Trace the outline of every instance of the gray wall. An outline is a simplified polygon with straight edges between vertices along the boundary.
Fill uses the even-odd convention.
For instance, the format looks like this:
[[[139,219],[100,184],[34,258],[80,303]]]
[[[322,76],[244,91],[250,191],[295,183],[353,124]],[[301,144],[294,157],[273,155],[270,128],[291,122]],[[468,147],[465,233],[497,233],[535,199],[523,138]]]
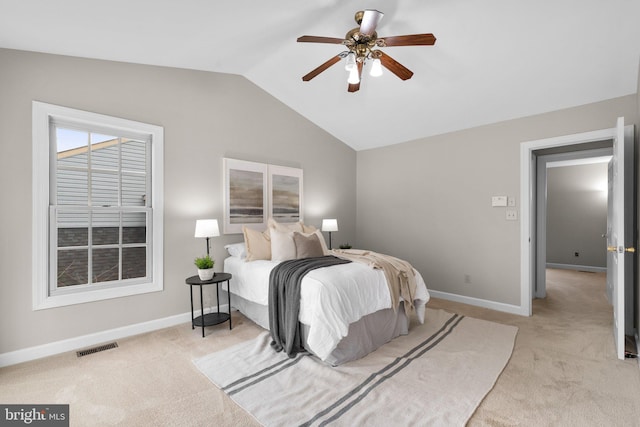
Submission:
[[[547,239],[546,254],[548,263],[606,268],[607,253],[606,248],[606,240],[602,236],[607,230],[607,163],[592,164],[547,168]],[[603,183],[605,188],[599,188],[598,183]],[[576,251],[579,255],[575,256]]]
[[[393,146],[358,152],[357,197],[357,246],[405,257],[420,271],[429,287],[434,290],[518,306],[520,302],[520,221],[505,221],[505,208],[491,207],[491,195],[515,196],[518,209],[520,205],[520,143],[528,141],[614,127],[617,116],[625,116],[627,124],[638,123],[637,96],[632,95],[587,105],[427,138]]]
[[[0,353],[7,352],[188,312],[190,308],[185,278],[194,274],[193,258],[205,251],[205,241],[193,237],[196,218],[223,218],[222,181],[222,158],[227,157],[302,168],[304,173],[305,222],[319,227],[323,217],[338,218],[340,230],[333,237],[336,242],[355,240],[356,155],[354,151],[242,77],[232,75],[92,60],[0,49],[0,195],[3,201],[0,219]],[[163,126],[165,133],[165,159],[164,292],[155,293],[32,312],[31,259],[31,109],[33,100],[56,104]],[[240,234],[212,239],[213,255],[220,270],[225,256],[224,244],[243,240]]]

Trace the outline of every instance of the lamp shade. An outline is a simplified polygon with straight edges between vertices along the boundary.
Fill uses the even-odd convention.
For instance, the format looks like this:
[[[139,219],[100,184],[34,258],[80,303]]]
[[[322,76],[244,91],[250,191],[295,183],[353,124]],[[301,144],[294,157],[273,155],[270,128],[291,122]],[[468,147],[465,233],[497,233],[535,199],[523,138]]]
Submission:
[[[349,72],[348,83],[351,84],[357,84],[361,81],[360,80],[359,72],[357,67],[353,67]]]
[[[335,219],[323,219],[322,226],[322,231],[331,232],[338,231],[338,227],[337,220]]]
[[[199,238],[215,237],[220,235],[219,231],[218,222],[216,219],[205,219],[203,220],[197,220],[196,223],[195,233],[194,237]]]
[[[372,61],[372,66],[370,71],[370,75],[374,77],[382,76],[383,72],[380,59],[376,58]]]
[[[349,52],[349,53],[346,58],[345,71],[350,71],[354,68],[356,68],[356,64],[355,55],[353,52]]]

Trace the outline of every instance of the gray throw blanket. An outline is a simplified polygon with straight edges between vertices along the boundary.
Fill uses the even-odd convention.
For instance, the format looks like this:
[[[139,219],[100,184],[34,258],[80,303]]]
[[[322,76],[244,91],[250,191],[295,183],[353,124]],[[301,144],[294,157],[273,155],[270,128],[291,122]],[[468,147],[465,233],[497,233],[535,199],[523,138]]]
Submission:
[[[300,325],[298,320],[300,307],[300,288],[303,277],[310,271],[319,268],[348,263],[352,261],[332,256],[322,256],[324,257],[307,258],[284,261],[279,264],[271,271],[269,281],[269,324],[272,341],[271,346],[278,352],[284,350],[289,357],[294,357],[297,353],[305,351],[301,339]]]

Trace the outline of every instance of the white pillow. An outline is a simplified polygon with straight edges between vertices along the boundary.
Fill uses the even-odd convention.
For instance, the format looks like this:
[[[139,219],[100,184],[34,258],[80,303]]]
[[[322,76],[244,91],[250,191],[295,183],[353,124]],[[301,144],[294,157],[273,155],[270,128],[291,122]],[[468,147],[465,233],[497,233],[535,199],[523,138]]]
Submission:
[[[244,242],[240,242],[240,243],[229,244],[225,246],[225,248],[231,256],[236,257],[243,259],[246,258],[246,246]]]
[[[294,242],[292,231],[280,231],[274,228],[270,229],[271,243],[271,259],[274,261],[283,261],[297,258],[296,257],[296,246]]]

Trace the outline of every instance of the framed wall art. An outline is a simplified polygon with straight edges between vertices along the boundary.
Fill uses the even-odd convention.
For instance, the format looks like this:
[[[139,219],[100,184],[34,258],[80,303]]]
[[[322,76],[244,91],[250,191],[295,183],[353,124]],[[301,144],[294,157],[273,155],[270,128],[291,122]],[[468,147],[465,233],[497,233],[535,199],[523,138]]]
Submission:
[[[281,166],[269,165],[268,169],[269,183],[269,204],[270,210],[269,215],[277,221],[284,223],[293,223],[303,221],[302,209],[303,203],[303,176],[302,169]]]
[[[224,220],[223,229],[225,234],[241,233],[243,226],[259,230],[266,230],[268,218],[272,217],[277,221],[283,223],[291,223],[303,221],[303,173],[302,169],[224,158]]]
[[[265,229],[267,224],[268,206],[267,177],[268,165],[260,163],[224,158],[224,220],[223,229],[225,234],[241,233],[243,226],[258,229]]]

